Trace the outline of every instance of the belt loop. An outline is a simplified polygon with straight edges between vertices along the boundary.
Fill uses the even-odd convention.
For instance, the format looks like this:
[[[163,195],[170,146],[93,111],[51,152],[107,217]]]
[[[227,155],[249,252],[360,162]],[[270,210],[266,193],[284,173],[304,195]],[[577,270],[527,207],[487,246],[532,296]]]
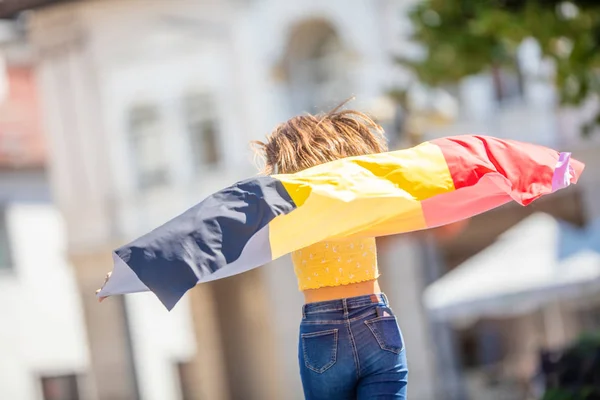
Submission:
[[[302,318],[303,320],[306,319],[306,305],[303,305],[302,308]]]
[[[389,304],[387,296],[386,297],[385,293],[381,293],[381,297],[383,301],[386,306],[389,306]]]
[[[348,315],[348,311],[347,302],[346,298],[343,298],[342,300],[343,304],[344,316],[347,317]]]

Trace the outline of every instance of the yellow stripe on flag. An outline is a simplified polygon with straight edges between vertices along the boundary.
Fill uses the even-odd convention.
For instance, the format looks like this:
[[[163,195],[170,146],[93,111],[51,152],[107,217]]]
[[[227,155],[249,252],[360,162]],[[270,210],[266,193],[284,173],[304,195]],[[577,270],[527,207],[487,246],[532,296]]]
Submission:
[[[377,236],[427,228],[419,201],[454,190],[453,181],[440,148],[430,143],[425,143],[411,149],[342,159],[305,170],[295,174],[273,176],[280,180],[298,208],[289,214],[276,217],[269,225],[272,258],[277,258],[292,251],[322,240],[354,236],[360,232],[360,236]]]

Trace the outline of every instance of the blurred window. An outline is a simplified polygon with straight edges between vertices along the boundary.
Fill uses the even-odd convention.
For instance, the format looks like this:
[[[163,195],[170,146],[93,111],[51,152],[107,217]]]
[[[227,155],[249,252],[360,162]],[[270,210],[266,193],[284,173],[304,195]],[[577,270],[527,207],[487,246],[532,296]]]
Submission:
[[[129,130],[133,151],[135,169],[136,169],[137,184],[140,189],[149,189],[155,187],[166,185],[168,181],[168,169],[167,158],[164,150],[165,146],[163,134],[162,123],[159,111],[157,106],[148,104],[134,106],[130,111],[129,116]]]
[[[499,364],[507,355],[502,336],[502,321],[497,321],[487,320],[485,321],[480,321],[473,326],[456,332],[460,350],[463,367],[468,369],[493,366]]]
[[[286,58],[286,67],[291,99],[295,113],[302,112],[316,112],[328,110],[352,95],[353,91],[348,72],[350,68],[350,58],[339,36],[327,21],[308,21],[298,26],[291,35]]]
[[[0,270],[12,269],[13,267],[9,236],[6,218],[6,208],[0,206]]]
[[[194,93],[186,96],[183,101],[185,119],[189,136],[189,140],[194,169],[197,171],[210,167],[218,165],[220,161],[218,118],[214,97],[207,93]]]
[[[43,397],[44,400],[79,400],[80,398],[78,384],[76,375],[61,375],[63,376],[42,377],[41,382]]]
[[[520,69],[517,64],[514,69],[502,68],[494,68],[492,71],[492,79],[494,87],[495,98],[498,104],[501,105],[514,100],[521,99],[523,94],[523,83]]]
[[[457,331],[457,336],[460,352],[462,364],[462,368],[469,369],[474,368],[478,366],[477,340],[476,331],[472,328],[468,329]]]
[[[600,304],[595,304],[591,306],[580,310],[579,309],[578,314],[579,320],[583,329],[589,331],[600,331]]]

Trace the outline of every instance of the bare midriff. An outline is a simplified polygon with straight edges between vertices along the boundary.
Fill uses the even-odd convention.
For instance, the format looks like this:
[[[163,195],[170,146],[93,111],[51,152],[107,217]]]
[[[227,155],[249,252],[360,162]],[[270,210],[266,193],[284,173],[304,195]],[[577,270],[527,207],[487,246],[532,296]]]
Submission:
[[[324,287],[316,289],[312,289],[304,290],[303,292],[305,299],[305,303],[309,303],[333,300],[353,297],[381,293],[378,279],[374,279],[372,280],[344,285],[329,287]]]

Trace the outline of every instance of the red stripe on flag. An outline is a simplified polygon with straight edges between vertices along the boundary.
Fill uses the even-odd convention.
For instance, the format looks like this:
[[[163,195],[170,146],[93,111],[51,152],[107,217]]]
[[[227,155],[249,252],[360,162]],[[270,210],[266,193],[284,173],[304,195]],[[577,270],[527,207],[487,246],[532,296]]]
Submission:
[[[493,209],[511,201],[510,190],[510,183],[501,175],[497,173],[488,173],[479,180],[475,185],[450,192],[437,195],[437,196],[421,201],[422,208],[425,221],[428,228],[432,228],[442,226],[473,217],[474,216]]]
[[[552,188],[552,179],[559,156],[557,151],[538,145],[494,138],[485,136],[457,136],[433,140],[432,143],[440,147],[448,165],[456,190],[476,185],[485,175],[497,173],[506,178],[509,184],[508,193],[512,199],[523,205],[527,205],[542,195],[550,193]],[[576,173],[570,183],[576,183],[578,177],[583,169],[583,164],[575,160],[570,161]]]

